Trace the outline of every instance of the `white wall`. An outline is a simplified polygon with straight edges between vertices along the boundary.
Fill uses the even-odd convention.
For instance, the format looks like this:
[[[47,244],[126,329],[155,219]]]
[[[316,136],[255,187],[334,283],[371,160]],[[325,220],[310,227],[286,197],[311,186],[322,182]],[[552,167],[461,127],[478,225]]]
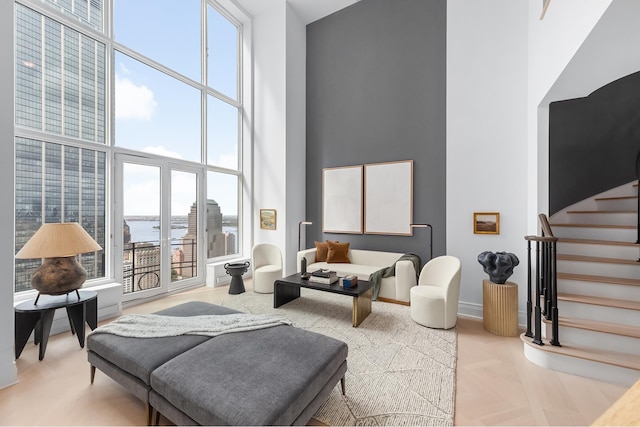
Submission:
[[[462,278],[459,309],[461,313],[482,317],[482,280],[488,278],[477,260],[477,255],[486,250],[514,252],[520,259],[521,263],[510,280],[519,284],[520,312],[524,311],[526,299],[526,246],[524,238],[526,233],[527,167],[527,30],[528,2],[508,0],[448,0],[447,6],[447,253],[459,257],[462,262]],[[473,212],[500,212],[500,235],[477,235],[473,233]]]
[[[254,225],[254,243],[270,243],[280,247],[283,252],[286,245],[285,221],[286,199],[285,175],[286,165],[286,118],[287,113],[286,92],[286,0],[272,0],[271,8],[253,18],[254,73],[254,173],[253,177],[255,218]],[[277,225],[275,231],[261,229],[259,223],[259,212],[260,208],[277,209]]]
[[[536,233],[536,214],[542,212],[548,212],[548,162],[548,108],[550,102],[586,96],[606,84],[640,70],[640,28],[637,24],[637,18],[640,14],[640,2],[633,0],[565,0],[552,3],[544,19],[540,21],[536,16],[536,5],[530,4],[529,44],[530,48],[529,122],[528,163],[529,174],[528,229],[530,234]]]
[[[543,20],[539,19],[542,3],[537,1],[529,2],[529,69],[531,74],[530,83],[530,96],[532,104],[537,106],[562,73],[611,2],[611,0],[563,0],[561,1],[552,1]],[[572,97],[567,94],[566,98]],[[585,76],[590,73],[583,73]]]
[[[539,19],[541,7],[537,2],[529,2],[529,63],[530,77],[529,82],[528,149],[528,175],[527,234],[536,234],[539,227],[537,217],[538,213],[548,213],[549,209],[548,197],[549,193],[548,121],[549,101],[543,101],[573,58],[611,1],[591,0],[568,0],[551,4],[543,20]],[[565,88],[557,99],[565,99],[586,95],[586,93]],[[577,87],[581,86],[589,72],[584,72],[579,75],[574,76]]]
[[[463,280],[460,298],[461,313],[481,316],[482,295],[480,282],[485,276],[475,258],[483,250],[506,250],[517,254],[522,262],[511,279],[519,284],[520,322],[524,320],[526,296],[526,244],[523,238],[526,234],[537,234],[537,214],[548,211],[548,102],[585,96],[604,85],[640,69],[640,27],[636,22],[640,12],[640,2],[632,0],[565,0],[551,3],[544,19],[539,21],[542,2],[448,0],[447,147],[447,252],[460,257],[463,262]],[[475,236],[470,232],[472,211],[500,211],[502,223],[500,236]]]
[[[254,72],[254,163],[253,171],[255,220],[254,225],[254,243],[271,243],[279,247],[283,253],[285,273],[292,273],[296,271],[295,261],[297,246],[298,222],[304,220],[305,205],[304,198],[305,179],[306,99],[306,26],[288,3],[284,0],[272,0],[265,11],[264,4],[253,20]],[[259,212],[260,208],[273,208],[277,210],[277,227],[275,231],[259,229]]]
[[[5,203],[13,199],[14,191],[14,175],[13,112],[14,75],[13,70],[13,61],[8,59],[14,57],[14,41],[13,26],[14,6],[13,2],[5,1],[0,3],[0,57],[5,58],[0,63],[0,118],[0,141],[2,141],[0,155],[0,191],[5,201],[0,207],[0,222],[5,225],[14,223],[13,203]],[[14,360],[14,339],[13,280],[14,237],[13,226],[0,227],[0,269],[3,273],[2,283],[0,287],[0,389],[17,382],[17,371]]]
[[[306,26],[291,6],[287,3],[286,32],[286,72],[287,78],[286,99],[287,109],[286,130],[287,134],[286,139],[286,222],[287,232],[286,239],[285,274],[293,274],[296,270],[296,256],[298,241],[298,223],[305,220],[305,209],[306,129]],[[305,247],[304,229],[302,235],[301,247]]]

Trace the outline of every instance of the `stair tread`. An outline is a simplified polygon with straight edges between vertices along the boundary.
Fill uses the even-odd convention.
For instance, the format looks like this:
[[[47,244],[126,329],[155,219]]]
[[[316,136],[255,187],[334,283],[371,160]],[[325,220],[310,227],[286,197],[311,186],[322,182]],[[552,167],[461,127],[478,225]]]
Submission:
[[[582,303],[585,304],[595,305],[618,308],[633,310],[640,310],[640,301],[621,300],[587,295],[572,294],[566,293],[558,293],[557,297],[558,300]]]
[[[607,364],[636,370],[640,370],[640,358],[636,355],[629,354],[589,348],[576,346],[568,344],[566,345],[561,343],[560,347],[551,345],[546,341],[544,346],[540,346],[531,342],[531,339],[521,334],[521,340],[526,344],[540,350],[593,361]]]
[[[559,243],[566,243],[589,244],[610,245],[621,246],[638,246],[638,243],[632,242],[615,241],[592,239],[568,238],[559,237],[558,240]]]
[[[636,210],[577,210],[573,211],[567,211],[568,214],[602,214],[600,213],[607,214],[617,214],[621,213],[626,214],[636,214],[639,212]]]
[[[570,327],[618,335],[640,339],[640,327],[621,324],[597,321],[586,319],[560,317],[558,318],[560,326]],[[544,319],[545,324],[551,322],[545,319]]]
[[[563,227],[586,228],[601,228],[622,229],[635,229],[638,227],[634,225],[623,225],[601,224],[597,224],[575,223],[555,223],[550,224],[552,228],[555,227]]]
[[[607,276],[589,275],[573,273],[565,273],[557,272],[557,279],[593,282],[607,284],[615,284],[633,286],[640,286],[640,279],[636,279],[613,277]]]
[[[615,197],[608,197],[596,198],[593,200],[598,201],[617,200],[623,200],[636,199],[639,197],[635,196],[619,196]]]
[[[557,260],[574,261],[594,262],[605,263],[619,264],[636,265],[640,268],[640,262],[636,259],[631,260],[627,259],[612,258],[600,257],[587,256],[581,255],[561,254],[557,254]]]

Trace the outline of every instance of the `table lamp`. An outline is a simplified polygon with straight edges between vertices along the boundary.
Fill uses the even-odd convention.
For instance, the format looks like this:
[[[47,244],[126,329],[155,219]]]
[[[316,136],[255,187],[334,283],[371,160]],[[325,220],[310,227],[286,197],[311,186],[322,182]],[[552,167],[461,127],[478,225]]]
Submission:
[[[433,233],[432,226],[429,224],[410,224],[411,229],[412,228],[429,228],[430,230],[430,246],[429,244],[430,252],[430,256],[429,260],[433,259],[433,254],[432,256],[433,250]]]
[[[76,255],[84,253],[99,251],[103,248],[76,222],[70,223],[53,223],[43,224],[17,254],[16,258],[23,259],[44,258],[43,263],[33,274],[31,280],[32,287],[39,291],[38,299],[41,294],[58,295],[67,294],[75,290],[79,298],[77,289],[81,288],[87,277],[87,271],[77,262]]]

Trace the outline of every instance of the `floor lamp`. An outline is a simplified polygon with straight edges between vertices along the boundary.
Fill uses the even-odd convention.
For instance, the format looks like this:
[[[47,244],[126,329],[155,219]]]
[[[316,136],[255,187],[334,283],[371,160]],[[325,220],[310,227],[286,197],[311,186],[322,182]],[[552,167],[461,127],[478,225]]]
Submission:
[[[301,241],[301,229],[302,225],[309,225],[313,224],[312,222],[308,221],[301,221],[300,223],[299,221],[298,234],[298,251],[302,250],[301,249],[300,245]]]
[[[410,227],[413,228],[429,228],[430,230],[430,238],[429,251],[430,257],[429,261],[434,258],[433,257],[433,235],[432,226],[429,224],[411,224]]]

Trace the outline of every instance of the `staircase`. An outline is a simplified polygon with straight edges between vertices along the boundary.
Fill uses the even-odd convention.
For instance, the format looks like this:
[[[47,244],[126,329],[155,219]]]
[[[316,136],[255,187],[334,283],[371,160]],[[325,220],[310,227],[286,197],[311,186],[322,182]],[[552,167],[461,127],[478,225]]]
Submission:
[[[638,183],[629,183],[577,204],[553,216],[550,220],[552,233],[557,239],[557,276],[558,338],[561,346],[552,346],[546,338],[542,346],[532,343],[530,338],[523,336],[525,356],[534,363],[547,368],[619,384],[630,386],[640,379],[640,261],[640,245],[636,244],[637,239],[638,203]],[[542,337],[551,337],[551,322],[543,318]]]

